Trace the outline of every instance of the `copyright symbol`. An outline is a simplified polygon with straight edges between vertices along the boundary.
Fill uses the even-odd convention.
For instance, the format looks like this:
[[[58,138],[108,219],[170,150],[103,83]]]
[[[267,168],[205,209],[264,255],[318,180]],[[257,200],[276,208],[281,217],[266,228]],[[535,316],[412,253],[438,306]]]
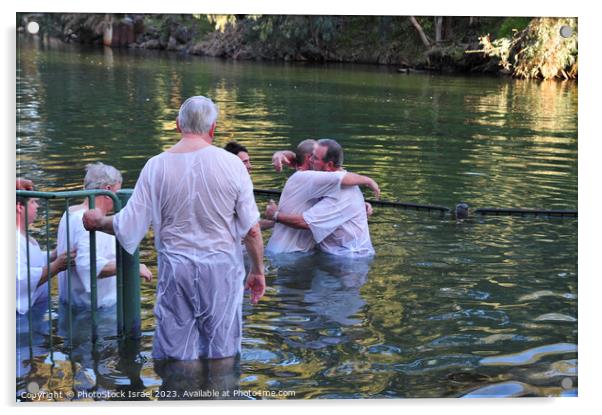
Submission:
[[[67,391],[66,394],[67,399],[70,399],[74,397],[74,395],[73,391]]]

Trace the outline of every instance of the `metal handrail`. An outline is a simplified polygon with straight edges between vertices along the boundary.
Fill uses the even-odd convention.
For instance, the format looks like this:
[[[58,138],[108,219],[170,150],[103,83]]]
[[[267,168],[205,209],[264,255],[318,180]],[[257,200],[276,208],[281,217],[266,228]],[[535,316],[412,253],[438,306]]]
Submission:
[[[116,260],[117,330],[119,335],[138,337],[140,333],[140,314],[138,254],[138,249],[133,255],[129,255],[120,245],[116,238]],[[49,274],[50,269],[49,238],[49,200],[65,199],[65,214],[67,230],[67,266],[69,336],[71,339],[72,333],[71,269],[69,230],[69,199],[74,198],[88,198],[91,210],[95,207],[95,197],[100,196],[106,196],[112,199],[114,213],[119,212],[133,193],[129,189],[115,193],[105,190],[95,190],[48,192],[17,190],[16,196],[23,199],[37,198],[45,200],[46,237],[47,254],[46,265]],[[98,310],[96,263],[96,232],[90,231],[90,295],[92,326],[92,339],[94,343],[97,339]],[[31,310],[32,295],[31,278],[31,262],[29,250],[29,235],[27,209],[25,209],[26,232],[25,233],[26,241],[28,297],[28,306]],[[49,275],[48,282],[48,311],[50,334],[52,327],[51,279]],[[124,262],[127,263],[127,284],[124,285]],[[32,313],[28,311],[29,328],[33,327],[32,322]],[[124,298],[132,299],[132,305],[128,304],[124,308]],[[138,297],[136,302],[136,296],[126,292],[138,289]],[[124,309],[128,312],[128,316],[124,316]],[[30,345],[32,340],[32,334],[30,329]],[[50,341],[52,346],[52,335]]]

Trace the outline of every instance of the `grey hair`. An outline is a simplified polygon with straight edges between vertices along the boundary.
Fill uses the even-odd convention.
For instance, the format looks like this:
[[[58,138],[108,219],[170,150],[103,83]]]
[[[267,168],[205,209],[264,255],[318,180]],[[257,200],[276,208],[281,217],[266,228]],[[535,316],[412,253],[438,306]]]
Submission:
[[[97,189],[102,189],[108,185],[114,185],[122,182],[122,175],[115,167],[101,163],[103,162],[97,162],[86,165],[86,173],[84,181],[84,189],[88,190]]]
[[[297,147],[295,151],[295,161],[297,165],[302,165],[304,162],[307,155],[311,155],[314,147],[317,141],[312,139],[307,139],[300,142]]]
[[[334,140],[330,139],[318,139],[318,145],[326,147],[327,151],[322,161],[327,164],[329,161],[333,161],[334,166],[338,168],[342,166],[344,157],[343,156],[343,151],[342,147],[339,143]]]
[[[187,99],[180,107],[178,115],[178,121],[179,127],[182,133],[204,134],[209,132],[212,126],[216,122],[218,115],[218,107],[208,98],[201,96],[194,96]]]

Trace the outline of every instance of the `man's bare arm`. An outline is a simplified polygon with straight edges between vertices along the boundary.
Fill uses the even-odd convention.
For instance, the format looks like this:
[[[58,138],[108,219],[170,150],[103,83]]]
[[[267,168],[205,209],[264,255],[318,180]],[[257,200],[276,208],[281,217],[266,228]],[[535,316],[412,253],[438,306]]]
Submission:
[[[101,279],[115,276],[117,272],[116,261],[109,261],[103,268],[99,274],[97,278]],[[150,282],[152,279],[152,274],[148,268],[144,264],[140,264],[139,269],[140,277],[144,279],[145,281]]]
[[[260,229],[263,230],[269,229],[273,228],[274,224],[274,221],[265,219],[260,219],[259,221]]]
[[[301,229],[309,229],[308,225],[305,221],[302,215],[288,214],[282,213],[278,211],[278,205],[271,199],[266,207],[265,215],[266,219],[275,221],[294,228]]]
[[[290,227],[298,229],[309,229],[308,225],[305,221],[302,215],[298,215],[278,213],[277,222],[281,223]]]
[[[264,252],[263,241],[259,225],[257,222],[249,231],[244,240],[247,252],[251,260],[251,269],[246,281],[245,288],[251,289],[251,302],[255,305],[264,294],[266,286],[264,272],[263,254]]]
[[[374,194],[376,199],[380,199],[380,190],[378,184],[372,179],[370,177],[361,175],[354,173],[347,172],[343,178],[341,185],[344,186],[365,186],[371,189]]]
[[[101,271],[98,276],[99,279],[115,276],[117,272],[116,263],[115,261],[109,261],[109,262],[105,264],[105,265]]]
[[[44,265],[41,276],[36,287],[43,285],[50,278],[57,274],[58,272],[66,270],[68,265],[67,260],[67,254],[66,252],[60,255],[50,263],[50,269]],[[74,259],[77,253],[74,249],[70,254],[72,265],[74,265]]]
[[[106,216],[98,209],[93,209],[85,212],[83,216],[83,224],[85,229],[89,231],[101,231],[105,233],[114,235],[113,220],[113,216]]]

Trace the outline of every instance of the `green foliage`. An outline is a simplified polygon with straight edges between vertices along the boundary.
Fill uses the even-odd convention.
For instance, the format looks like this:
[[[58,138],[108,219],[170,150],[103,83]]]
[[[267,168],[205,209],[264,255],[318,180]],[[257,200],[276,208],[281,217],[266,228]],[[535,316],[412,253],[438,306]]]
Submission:
[[[192,39],[198,41],[202,39],[209,33],[214,32],[214,24],[209,20],[208,15],[200,14],[172,14],[168,15],[156,14],[146,14],[144,17],[144,24],[148,31],[157,33],[162,40],[167,41],[170,35],[174,34],[177,28],[185,28],[190,30]]]
[[[534,18],[523,31],[517,33],[511,38],[502,38],[491,41],[488,35],[480,38],[484,53],[489,56],[498,58],[502,67],[512,71],[513,75],[520,78],[530,79],[534,78],[545,79],[559,78],[568,79],[576,78],[578,69],[577,19],[571,18]],[[570,37],[565,38],[560,35],[560,30],[564,25],[571,28],[573,32]]]
[[[213,26],[209,19],[207,15],[193,15],[194,20],[192,20],[192,26],[195,30],[195,40],[199,40],[206,36],[209,32],[210,34],[213,30]]]
[[[502,19],[500,26],[495,33],[497,38],[512,37],[514,34],[514,32],[519,32],[523,30],[528,26],[532,19],[531,17],[510,17]]]
[[[333,48],[340,32],[340,16],[313,16],[291,15],[253,15],[248,19],[251,23],[251,30],[249,34],[249,40],[262,42],[264,49],[273,51],[285,57],[301,55],[307,58],[316,57],[319,49],[327,51]]]

